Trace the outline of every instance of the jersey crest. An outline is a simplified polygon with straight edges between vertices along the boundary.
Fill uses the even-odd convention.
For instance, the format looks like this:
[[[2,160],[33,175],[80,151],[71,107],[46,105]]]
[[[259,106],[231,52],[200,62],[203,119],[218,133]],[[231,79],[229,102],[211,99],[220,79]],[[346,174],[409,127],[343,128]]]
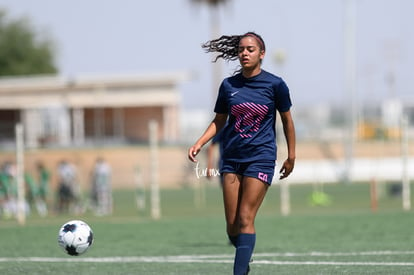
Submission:
[[[243,103],[236,105],[231,106],[231,113],[236,119],[234,127],[236,131],[243,138],[248,138],[252,137],[252,133],[258,131],[262,122],[268,111],[268,107],[265,105],[258,104],[250,102],[245,102],[247,103]]]

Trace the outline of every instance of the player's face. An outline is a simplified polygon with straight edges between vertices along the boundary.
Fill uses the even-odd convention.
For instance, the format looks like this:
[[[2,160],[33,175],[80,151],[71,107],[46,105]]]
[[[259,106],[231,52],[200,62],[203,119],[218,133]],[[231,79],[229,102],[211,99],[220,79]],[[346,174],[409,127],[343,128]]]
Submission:
[[[250,37],[248,36],[241,39],[239,45],[238,51],[238,55],[239,61],[243,69],[250,70],[259,69],[261,64],[261,60],[262,60],[264,56],[264,52],[260,48],[259,43],[254,37]]]

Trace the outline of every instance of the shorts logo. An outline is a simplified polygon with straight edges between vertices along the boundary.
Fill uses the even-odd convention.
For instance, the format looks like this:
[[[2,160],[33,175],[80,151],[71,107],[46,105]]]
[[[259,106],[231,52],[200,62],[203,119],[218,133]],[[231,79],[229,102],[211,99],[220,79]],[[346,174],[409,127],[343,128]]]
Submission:
[[[263,181],[266,182],[267,182],[268,176],[267,174],[260,172],[258,174],[258,178]]]

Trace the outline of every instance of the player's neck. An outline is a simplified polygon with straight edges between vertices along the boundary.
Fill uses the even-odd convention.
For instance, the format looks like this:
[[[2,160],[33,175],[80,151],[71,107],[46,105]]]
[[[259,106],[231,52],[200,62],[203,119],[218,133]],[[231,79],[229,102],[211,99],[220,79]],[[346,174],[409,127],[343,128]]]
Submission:
[[[252,69],[243,69],[242,71],[242,75],[246,78],[251,78],[260,74],[261,72],[261,68],[259,67]]]

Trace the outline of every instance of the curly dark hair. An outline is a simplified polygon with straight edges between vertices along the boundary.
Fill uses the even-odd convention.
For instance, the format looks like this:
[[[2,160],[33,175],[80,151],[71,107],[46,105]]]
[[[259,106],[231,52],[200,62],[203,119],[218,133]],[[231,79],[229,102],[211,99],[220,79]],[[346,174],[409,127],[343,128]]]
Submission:
[[[261,36],[253,32],[248,32],[242,35],[224,35],[219,38],[208,41],[206,43],[202,44],[202,48],[208,53],[212,53],[216,52],[220,54],[218,54],[213,61],[214,62],[221,58],[227,61],[235,61],[238,57],[238,47],[241,39],[248,36],[254,37],[259,43],[261,50],[265,51],[265,45],[264,41]]]

